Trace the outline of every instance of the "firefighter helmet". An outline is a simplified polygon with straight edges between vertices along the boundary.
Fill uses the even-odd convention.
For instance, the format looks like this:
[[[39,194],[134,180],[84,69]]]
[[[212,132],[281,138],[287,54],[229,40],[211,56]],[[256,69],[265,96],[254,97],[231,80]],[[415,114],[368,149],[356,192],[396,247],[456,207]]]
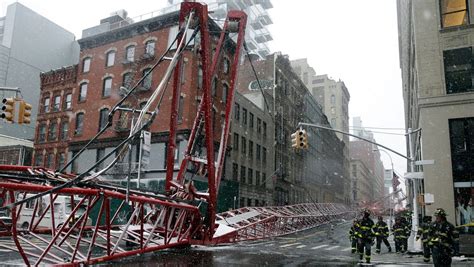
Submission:
[[[439,208],[434,212],[434,216],[438,216],[445,217],[447,216],[447,214],[444,209],[440,208]]]

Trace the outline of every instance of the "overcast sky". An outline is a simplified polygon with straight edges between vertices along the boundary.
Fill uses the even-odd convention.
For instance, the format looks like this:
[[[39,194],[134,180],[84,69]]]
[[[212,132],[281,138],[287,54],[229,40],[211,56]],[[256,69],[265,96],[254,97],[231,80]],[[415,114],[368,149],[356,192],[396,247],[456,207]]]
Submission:
[[[290,56],[290,59],[306,58],[318,74],[327,74],[334,79],[344,81],[351,95],[349,111],[349,117],[361,116],[364,126],[387,128],[404,128],[403,102],[398,52],[398,38],[395,0],[291,0],[272,0],[273,7],[269,12],[274,24],[269,27],[274,39],[270,44],[272,52],[279,51]],[[51,0],[20,0],[21,3],[75,34],[78,40],[81,36],[82,30],[99,24],[100,19],[107,17],[111,12],[121,9],[126,9],[131,18],[166,7],[167,0],[139,0],[129,1],[121,0],[83,0],[79,1]],[[376,141],[405,154],[405,138],[401,135],[391,135],[375,133]],[[406,161],[398,156],[391,154],[396,170],[402,174],[406,171]],[[7,5],[17,1],[7,0],[0,0],[0,16],[5,15]],[[390,168],[390,158],[383,152],[382,157],[386,168]]]

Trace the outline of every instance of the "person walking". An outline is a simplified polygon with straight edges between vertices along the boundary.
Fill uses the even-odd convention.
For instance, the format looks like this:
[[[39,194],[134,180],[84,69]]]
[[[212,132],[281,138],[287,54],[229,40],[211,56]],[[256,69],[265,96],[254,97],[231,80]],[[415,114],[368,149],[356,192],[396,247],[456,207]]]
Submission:
[[[365,257],[366,263],[370,263],[371,259],[371,247],[374,241],[374,233],[373,231],[374,223],[372,219],[370,219],[370,211],[366,209],[363,212],[363,218],[359,221],[359,225],[357,235],[357,244],[359,256],[362,263],[363,259],[364,251],[365,249]]]
[[[401,219],[401,223],[405,226],[405,234],[403,239],[403,244],[404,250],[401,252],[403,253],[407,252],[408,248],[408,239],[411,235],[411,231],[412,227],[411,221],[409,218],[410,214],[404,214]]]
[[[349,238],[351,242],[351,253],[353,254],[356,252],[357,248],[357,240],[358,224],[358,220],[354,218],[353,223],[349,231]]]
[[[383,242],[386,246],[388,248],[388,252],[392,251],[391,247],[387,239],[389,235],[389,229],[387,223],[383,221],[383,217],[382,216],[378,216],[378,220],[374,227],[374,231],[376,239],[376,253],[380,254],[381,248],[381,243]]]
[[[451,266],[452,258],[452,248],[454,244],[454,235],[453,237],[454,226],[445,219],[447,215],[443,208],[439,208],[435,211],[434,215],[436,218],[434,223],[432,223],[429,235],[430,239],[429,243],[432,247],[433,262],[435,267],[447,267]]]
[[[423,245],[423,261],[427,263],[428,262],[430,261],[431,251],[430,252],[429,239],[429,234],[431,226],[432,217],[430,216],[424,216],[421,224],[417,232],[416,239],[417,241],[421,238]]]
[[[395,245],[395,249],[396,253],[402,253],[406,252],[407,248],[405,244],[405,239],[407,239],[406,232],[407,234],[406,225],[402,223],[402,221],[400,217],[396,217],[395,222],[395,223],[392,227],[392,232],[394,236]]]

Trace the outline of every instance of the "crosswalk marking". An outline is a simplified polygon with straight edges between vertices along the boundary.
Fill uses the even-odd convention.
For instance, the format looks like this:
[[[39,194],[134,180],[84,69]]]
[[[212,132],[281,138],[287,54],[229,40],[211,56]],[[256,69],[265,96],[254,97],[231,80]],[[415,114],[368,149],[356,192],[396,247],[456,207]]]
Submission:
[[[288,244],[280,246],[281,248],[297,245],[302,243],[291,243],[289,244]]]
[[[297,249],[302,248],[306,247],[306,245],[305,245],[300,245],[295,248],[299,248]]]
[[[351,247],[349,247],[342,250],[343,251],[347,251],[351,250]]]
[[[326,250],[332,250],[339,247],[340,246],[335,245],[337,246],[334,246],[330,247],[324,249]]]
[[[310,248],[313,249],[317,249],[329,246],[327,245],[320,245],[318,246]]]

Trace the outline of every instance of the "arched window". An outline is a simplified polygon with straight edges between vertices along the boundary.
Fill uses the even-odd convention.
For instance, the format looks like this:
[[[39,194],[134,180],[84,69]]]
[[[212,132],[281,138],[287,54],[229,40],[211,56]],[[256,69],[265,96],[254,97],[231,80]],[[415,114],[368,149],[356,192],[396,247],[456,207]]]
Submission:
[[[333,104],[333,106],[336,102],[336,100],[335,95],[331,95],[331,104]]]
[[[116,52],[114,51],[109,51],[106,55],[106,67],[109,67],[114,65],[115,61],[115,56]]]
[[[86,100],[87,95],[88,83],[86,82],[80,84],[79,94],[78,101],[81,102]]]
[[[112,87],[112,78],[110,77],[108,77],[103,80],[103,84],[102,97],[106,97],[110,96]]]
[[[90,69],[91,59],[90,57],[86,57],[88,58],[84,58],[83,61],[82,69],[83,73],[89,72]]]
[[[145,43],[145,54],[151,56],[153,56],[155,52],[155,42],[154,40],[150,40]]]
[[[125,60],[129,62],[133,62],[134,61],[135,53],[135,46],[133,45],[126,47]]]
[[[76,115],[75,130],[75,135],[81,135],[83,132],[84,114],[84,113],[81,112]]]
[[[99,125],[99,131],[104,127],[106,126],[108,119],[109,110],[108,108],[104,108],[100,110]]]
[[[151,68],[146,68],[148,69],[144,69],[142,74],[144,75],[142,76],[147,76],[143,79],[142,83],[142,87],[147,90],[151,88],[152,84],[152,73],[148,73],[151,72]]]

